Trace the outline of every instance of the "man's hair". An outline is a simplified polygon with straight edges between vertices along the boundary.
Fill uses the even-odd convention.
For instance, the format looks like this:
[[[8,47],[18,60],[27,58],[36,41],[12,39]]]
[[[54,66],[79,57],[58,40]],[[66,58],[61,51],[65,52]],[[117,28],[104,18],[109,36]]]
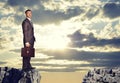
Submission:
[[[28,8],[25,12],[25,15],[28,11],[32,11],[29,9]]]

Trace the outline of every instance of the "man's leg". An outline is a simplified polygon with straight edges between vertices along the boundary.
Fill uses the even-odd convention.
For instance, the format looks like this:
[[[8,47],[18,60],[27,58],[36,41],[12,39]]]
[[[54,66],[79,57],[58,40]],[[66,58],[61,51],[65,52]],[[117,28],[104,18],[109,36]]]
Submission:
[[[31,68],[31,62],[30,64],[31,57],[28,57],[28,61],[27,59],[28,63],[28,68]]]
[[[29,57],[29,58],[28,62],[29,60],[28,64],[30,69],[34,69],[34,66],[33,68],[30,62],[31,61],[31,57]],[[34,41],[32,41],[31,46],[33,49],[34,47]]]
[[[23,64],[22,68],[24,69],[31,68],[31,64],[30,63],[31,57],[23,57]]]

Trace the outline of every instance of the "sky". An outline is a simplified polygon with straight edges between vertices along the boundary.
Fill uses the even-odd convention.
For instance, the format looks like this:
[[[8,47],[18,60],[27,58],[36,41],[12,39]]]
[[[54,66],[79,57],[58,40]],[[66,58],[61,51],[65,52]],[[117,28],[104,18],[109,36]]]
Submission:
[[[34,29],[36,40],[35,45],[36,53],[35,51],[35,56],[31,61],[32,66],[34,66],[41,71],[46,72],[74,72],[85,71],[94,68],[103,68],[120,67],[120,0],[1,0],[0,3],[0,66],[2,67],[6,66],[18,68],[21,68],[22,63],[21,50],[22,46],[23,48],[23,37],[21,24],[22,22],[25,18],[24,12],[27,8],[32,10],[32,21],[34,25]]]

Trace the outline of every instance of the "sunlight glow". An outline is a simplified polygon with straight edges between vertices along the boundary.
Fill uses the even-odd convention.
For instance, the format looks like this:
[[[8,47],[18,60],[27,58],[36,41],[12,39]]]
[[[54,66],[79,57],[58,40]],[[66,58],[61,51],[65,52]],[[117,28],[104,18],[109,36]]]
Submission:
[[[44,63],[51,64],[64,65],[68,65],[81,64],[91,64],[89,62],[85,61],[75,61],[63,60],[52,60],[54,59],[50,60]]]
[[[36,31],[35,36],[37,40],[36,42],[36,46],[35,47],[48,49],[57,50],[63,50],[68,47],[68,45],[70,42],[70,40],[68,36],[67,35],[68,33],[66,32],[69,32],[67,28],[64,27],[66,26],[59,26],[51,24],[52,25],[47,25],[43,27],[45,28],[38,26],[40,25],[35,25],[36,29],[35,27],[35,33]]]
[[[50,49],[65,49],[66,48],[68,44],[68,40],[63,37],[55,37],[51,38],[48,38],[46,42],[43,44],[45,44],[45,48]]]

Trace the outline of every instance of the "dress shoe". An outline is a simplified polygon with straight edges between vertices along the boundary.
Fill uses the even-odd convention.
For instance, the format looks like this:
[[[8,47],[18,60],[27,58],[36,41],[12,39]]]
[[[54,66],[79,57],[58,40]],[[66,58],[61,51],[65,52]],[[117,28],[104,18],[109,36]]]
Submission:
[[[29,69],[35,69],[35,67],[29,67]]]
[[[29,68],[24,68],[21,70],[25,71],[29,71]]]

